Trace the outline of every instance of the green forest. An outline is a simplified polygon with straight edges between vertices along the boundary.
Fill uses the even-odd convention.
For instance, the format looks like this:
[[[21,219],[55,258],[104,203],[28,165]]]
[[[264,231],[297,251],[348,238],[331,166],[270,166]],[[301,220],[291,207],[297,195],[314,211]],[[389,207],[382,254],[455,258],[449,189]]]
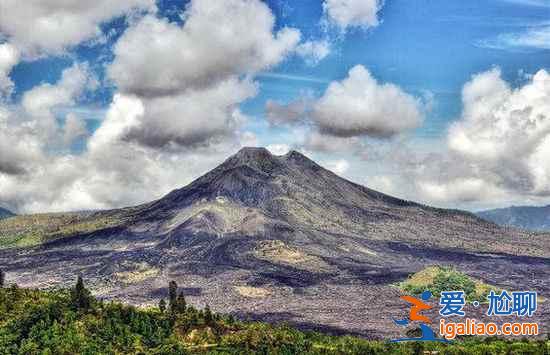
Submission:
[[[175,354],[493,354],[550,354],[550,340],[534,340],[464,339],[448,344],[414,342],[397,344],[384,341],[373,341],[351,336],[332,336],[314,332],[304,332],[285,325],[272,325],[264,323],[237,320],[233,316],[214,313],[207,307],[199,309],[187,303],[183,293],[178,292],[178,285],[173,281],[168,284],[168,298],[160,301],[157,307],[140,308],[115,302],[106,302],[95,299],[86,287],[83,279],[79,277],[74,287],[70,289],[46,290],[24,289],[14,285],[3,285],[0,289],[0,354],[160,354],[164,355]]]

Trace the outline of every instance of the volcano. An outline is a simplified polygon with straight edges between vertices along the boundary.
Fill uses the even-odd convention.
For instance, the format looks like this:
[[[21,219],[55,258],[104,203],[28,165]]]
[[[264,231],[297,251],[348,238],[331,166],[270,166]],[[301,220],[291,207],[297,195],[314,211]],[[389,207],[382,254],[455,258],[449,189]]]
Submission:
[[[77,274],[82,274],[98,297],[113,298],[140,305],[157,303],[164,296],[167,282],[174,279],[184,289],[189,302],[202,306],[209,304],[214,310],[272,322],[285,321],[307,329],[318,329],[336,333],[351,333],[371,337],[387,337],[399,331],[392,320],[401,317],[404,311],[396,284],[411,274],[432,265],[450,265],[471,276],[502,288],[534,290],[550,298],[550,238],[547,234],[526,232],[502,227],[464,211],[439,209],[389,196],[341,178],[296,151],[277,157],[264,148],[244,148],[216,168],[181,189],[175,190],[158,200],[139,206],[109,211],[35,216],[20,216],[0,221],[0,265],[7,273],[7,282],[16,282],[21,286],[43,287],[64,286],[73,283]],[[539,312],[543,326],[550,318],[549,307],[542,305]]]

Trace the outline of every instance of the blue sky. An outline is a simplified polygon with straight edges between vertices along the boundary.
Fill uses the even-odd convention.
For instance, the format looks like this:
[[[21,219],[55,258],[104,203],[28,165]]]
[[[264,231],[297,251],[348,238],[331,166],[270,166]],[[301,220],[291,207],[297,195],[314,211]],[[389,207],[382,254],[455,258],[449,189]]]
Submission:
[[[425,167],[430,154],[445,154],[435,159],[440,163],[460,159],[459,154],[471,160],[469,166],[487,164],[486,159],[453,144],[448,128],[457,121],[462,133],[474,140],[474,130],[468,126],[465,107],[475,104],[465,101],[462,92],[467,83],[480,84],[472,78],[477,74],[498,71],[498,75],[487,74],[496,84],[503,83],[517,91],[532,84],[534,74],[550,70],[550,0],[468,0],[464,1],[406,0],[367,1],[378,5],[379,11],[374,11],[377,24],[357,17],[359,22],[344,24],[331,15],[330,2],[277,0],[266,2],[275,21],[273,35],[289,27],[300,32],[300,42],[324,42],[329,50],[314,64],[297,51],[289,50],[272,65],[265,65],[252,73],[236,72],[241,81],[246,76],[258,86],[255,93],[249,86],[244,98],[235,99],[234,105],[247,119],[237,128],[241,146],[248,140],[263,146],[300,149],[351,179],[397,195],[439,205],[474,209],[514,203],[541,204],[550,201],[544,182],[534,169],[532,181],[527,185],[523,181],[509,184],[504,176],[488,181],[494,172],[479,173],[478,167],[469,175],[442,171],[443,165]],[[129,94],[121,80],[106,73],[113,62],[128,55],[114,51],[115,46],[127,38],[131,28],[139,26],[142,16],[152,11],[157,21],[173,22],[182,29],[191,15],[184,11],[193,5],[185,1],[158,1],[153,5],[144,5],[148,0],[135,0],[137,10],[117,10],[88,19],[83,11],[81,21],[97,25],[100,33],[92,36],[83,33],[77,40],[55,42],[49,46],[24,36],[18,25],[0,27],[0,42],[14,46],[20,54],[17,64],[10,68],[9,75],[13,88],[3,103],[11,109],[22,105],[24,94],[45,84],[58,85],[63,72],[77,63],[86,63],[86,73],[94,79],[87,82],[93,89],[84,88],[72,99],[51,107],[61,131],[68,114],[74,113],[85,122],[86,132],[63,148],[47,147],[39,154],[53,158],[86,156],[90,141],[105,121],[117,93]],[[381,88],[386,83],[399,88],[399,92],[417,101],[422,123],[405,129],[390,127],[391,133],[382,135],[374,134],[380,127],[363,126],[357,133],[332,132],[329,137],[354,143],[351,149],[316,150],[304,144],[304,135],[312,129],[324,134],[335,127],[324,126],[315,118],[307,117],[309,110],[315,115],[330,83],[344,83],[352,68],[361,65]],[[104,200],[99,199],[96,192],[87,191],[84,200],[67,204],[50,197],[26,203],[26,194],[0,195],[0,204],[16,209],[33,210],[55,205],[53,209],[89,207],[114,207],[148,200],[145,193]],[[272,101],[283,107],[305,97],[311,106],[299,123],[277,125],[269,121],[266,103]],[[170,137],[170,150],[150,151],[156,158],[161,154],[187,154],[195,159],[205,144],[189,141],[187,137]],[[220,160],[223,154],[218,147],[219,158],[190,172],[179,182],[171,178],[155,187],[152,198],[188,181]],[[416,184],[401,188],[401,164],[415,165]],[[487,184],[497,192],[484,197],[472,198],[470,189],[487,189]],[[395,153],[401,147],[414,150],[415,158],[405,162]],[[462,184],[467,184],[464,197],[447,192]],[[6,180],[14,187],[25,178],[6,175]],[[427,185],[432,193],[420,193],[418,187]],[[491,112],[501,112],[507,104],[493,107]],[[420,176],[419,170],[431,170],[430,177]],[[52,7],[43,11],[61,11],[52,0]],[[539,101],[522,103],[526,107],[533,108]],[[528,161],[515,162],[514,166],[531,163],[535,156]],[[349,11],[359,3],[349,0]],[[83,181],[76,178],[69,184],[80,185]],[[441,181],[442,175],[449,175],[448,181]],[[511,93],[509,101],[518,104]],[[345,115],[333,120],[346,120]]]
[[[408,92],[422,95],[425,91],[433,92],[437,105],[417,134],[426,135],[443,135],[448,122],[458,117],[461,109],[460,94],[463,85],[472,75],[497,66],[501,68],[505,79],[514,84],[523,84],[519,72],[533,73],[542,68],[550,68],[550,48],[517,47],[504,45],[496,50],[484,42],[497,41],[499,35],[527,32],[531,27],[546,23],[550,25],[550,1],[509,1],[503,0],[433,1],[415,0],[413,5],[407,0],[387,0],[379,14],[382,24],[371,29],[352,28],[344,36],[336,30],[326,31],[319,23],[323,13],[322,4],[314,1],[267,1],[276,16],[278,28],[286,26],[299,28],[305,36],[320,39],[330,37],[334,47],[332,52],[316,66],[308,65],[298,57],[292,57],[270,71],[280,77],[258,77],[261,87],[261,94],[242,105],[246,112],[261,120],[266,99],[289,101],[304,91],[322,92],[331,80],[343,79],[350,68],[358,64],[365,65],[379,81],[397,83]],[[17,64],[11,75],[16,85],[15,98],[19,98],[26,91],[43,82],[55,83],[60,77],[62,70],[72,65],[75,60],[91,63],[99,78],[103,77],[105,63],[112,59],[111,48],[127,25],[122,17],[103,25],[104,31],[117,33],[106,43],[98,45],[85,44],[78,46],[68,54]],[[84,99],[80,104],[105,109],[112,100],[113,87],[102,87],[99,91]],[[188,1],[158,1],[159,15],[181,22],[179,14]],[[93,119],[102,118],[92,114]]]

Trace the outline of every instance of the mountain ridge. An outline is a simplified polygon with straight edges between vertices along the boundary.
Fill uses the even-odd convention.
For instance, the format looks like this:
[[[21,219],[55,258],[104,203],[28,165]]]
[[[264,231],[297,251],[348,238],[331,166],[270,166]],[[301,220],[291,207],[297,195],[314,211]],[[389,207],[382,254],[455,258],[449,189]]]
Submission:
[[[482,218],[502,226],[506,226],[524,229],[534,231],[550,231],[550,205],[545,206],[512,206],[504,208],[495,209],[478,212],[476,214]]]
[[[17,215],[7,209],[0,207],[0,219],[2,219],[12,217]]]

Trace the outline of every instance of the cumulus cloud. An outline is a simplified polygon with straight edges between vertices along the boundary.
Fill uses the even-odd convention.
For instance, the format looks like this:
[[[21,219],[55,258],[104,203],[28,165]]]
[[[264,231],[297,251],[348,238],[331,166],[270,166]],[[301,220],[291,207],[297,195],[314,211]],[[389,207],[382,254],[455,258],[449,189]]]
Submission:
[[[19,61],[19,51],[14,46],[9,43],[0,44],[0,99],[3,97],[9,97],[13,90],[14,85],[9,76],[12,69]]]
[[[268,100],[266,107],[266,112],[269,122],[273,124],[279,124],[300,123],[306,121],[314,125],[323,136],[331,136],[343,138],[348,138],[366,136],[381,138],[388,138],[417,127],[422,123],[425,108],[422,101],[406,93],[399,87],[390,83],[379,83],[372,76],[368,70],[361,65],[357,65],[350,70],[347,77],[341,81],[332,81],[320,99],[302,98],[285,105]],[[316,141],[320,136],[311,138]],[[312,140],[312,145],[319,145]]]
[[[98,0],[92,1],[70,0],[3,0],[0,4],[0,31],[9,37],[9,40],[27,56],[31,57],[46,54],[60,54],[69,47],[101,35],[100,24],[113,18],[134,11],[155,11],[155,0]]]
[[[446,166],[437,165],[447,176],[444,180],[436,178],[434,172],[422,175],[419,181],[426,195],[440,201],[462,200],[467,201],[479,201],[492,198],[535,197],[550,196],[550,146],[550,74],[544,70],[538,71],[526,85],[515,89],[502,79],[500,69],[494,69],[477,75],[464,85],[462,94],[463,104],[462,117],[450,127],[447,139],[449,153],[444,159]]]
[[[308,65],[313,66],[317,64],[326,57],[330,54],[330,43],[326,40],[320,40],[318,41],[307,41],[300,44],[296,47],[296,53],[303,58]]]
[[[350,70],[347,78],[340,82],[332,82],[323,95],[314,106],[312,116],[322,132],[341,137],[348,137],[364,135],[383,137],[388,137],[416,127],[422,122],[422,116],[421,103],[412,96],[406,93],[393,83],[381,84],[376,81],[367,69],[359,64]]]
[[[23,174],[26,170],[26,166],[31,165],[42,157],[42,145],[36,140],[32,128],[21,125],[12,124],[13,117],[13,113],[6,108],[0,106],[0,178],[4,175],[18,175]]]
[[[259,0],[202,1],[191,1],[183,14],[184,21],[181,25],[150,15],[143,18],[129,28],[116,44],[114,49],[115,59],[108,69],[108,73],[122,95],[133,97],[143,105],[143,114],[136,118],[136,123],[120,138],[154,148],[176,145],[190,147],[204,145],[238,134],[237,130],[246,119],[238,108],[238,104],[257,94],[257,84],[252,81],[252,76],[259,71],[267,69],[279,63],[293,52],[300,39],[300,31],[286,27],[277,32],[274,31],[275,19],[269,7]]]
[[[184,15],[185,21],[182,26],[153,16],[147,16],[126,31],[114,47],[115,59],[108,70],[109,75],[121,91],[148,97],[174,95],[189,89],[202,89],[237,75],[253,74],[278,64],[284,57],[293,51],[300,39],[300,33],[297,29],[284,28],[274,34],[275,18],[267,5],[258,0],[230,0],[226,1],[192,1]]]
[[[82,64],[77,64],[62,71],[61,79],[55,84],[45,83],[35,87],[29,91],[25,92],[22,99],[22,106],[27,112],[34,116],[42,116],[54,106],[65,104],[71,104],[83,91],[89,83],[93,82],[92,77],[89,71],[86,63]]]
[[[18,120],[27,120],[29,126],[48,143],[54,143],[59,141],[59,124],[53,109],[60,106],[71,106],[85,90],[94,88],[96,82],[86,63],[78,63],[64,70],[60,79],[56,84],[43,83],[24,93],[21,101],[22,115]],[[74,126],[77,118],[69,117],[68,124]]]
[[[374,27],[379,24],[378,13],[383,6],[384,0],[325,0],[323,4],[323,8],[330,21],[337,25],[343,30],[345,30],[349,27],[359,27],[363,28]]]
[[[190,91],[181,95],[150,98],[126,94],[121,95],[131,97],[143,108],[141,114],[129,125],[120,139],[128,141],[134,141],[146,146],[160,149],[174,144],[189,147],[200,145],[207,145],[214,140],[230,136],[247,120],[238,108],[237,104],[256,94],[257,88],[255,84],[249,81],[242,81],[236,78],[232,78],[211,88],[198,91]]]
[[[64,70],[59,81],[54,84],[41,84],[25,93],[19,106],[11,108],[0,105],[0,139],[2,146],[0,153],[0,174],[18,175],[31,171],[33,167],[46,161],[48,151],[63,148],[63,143],[70,144],[79,134],[76,129],[80,123],[80,132],[83,126],[74,115],[69,114],[65,121],[64,126],[60,126],[58,119],[53,111],[58,105],[72,105],[93,79],[86,64],[77,64]]]

